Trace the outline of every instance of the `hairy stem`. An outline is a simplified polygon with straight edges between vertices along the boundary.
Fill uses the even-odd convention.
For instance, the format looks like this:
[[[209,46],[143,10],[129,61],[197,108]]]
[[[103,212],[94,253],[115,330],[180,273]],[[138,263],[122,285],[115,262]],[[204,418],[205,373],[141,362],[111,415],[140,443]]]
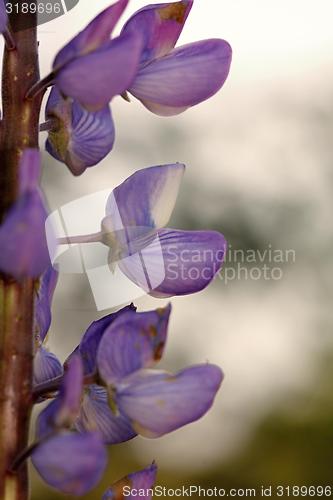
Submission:
[[[26,465],[15,473],[10,472],[11,465],[19,453],[27,447],[30,415],[32,406],[33,318],[33,296],[34,282],[28,278],[19,283],[9,276],[0,275],[0,498],[6,500],[25,500],[29,497]],[[2,92],[3,109],[2,136],[0,147],[1,162],[0,173],[0,223],[18,196],[18,162],[23,150],[28,147],[38,147],[38,125],[41,97],[30,102],[25,97],[26,93],[39,79],[39,72],[36,28],[21,30],[23,16],[25,26],[35,24],[34,14],[22,14],[19,9],[9,16],[13,44],[4,48]],[[26,25],[27,16],[33,16]]]

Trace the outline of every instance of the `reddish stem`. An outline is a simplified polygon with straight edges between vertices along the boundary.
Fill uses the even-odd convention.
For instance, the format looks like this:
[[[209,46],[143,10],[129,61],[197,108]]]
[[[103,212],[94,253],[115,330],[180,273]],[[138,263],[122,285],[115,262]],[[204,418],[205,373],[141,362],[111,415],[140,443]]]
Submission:
[[[33,298],[34,282],[28,278],[19,283],[9,276],[0,275],[0,441],[1,445],[0,458],[0,498],[4,500],[25,500],[29,497],[26,465],[14,474],[9,470],[16,456],[28,445],[29,422],[32,405],[33,321]],[[33,16],[27,25],[31,26],[36,19],[35,14],[23,13],[19,10],[9,15],[13,43],[4,50],[2,90],[3,116],[0,150],[1,163],[0,178],[0,224],[8,210],[15,201],[18,193],[18,161],[23,150],[28,147],[38,147],[38,129],[41,98],[30,101],[25,100],[26,93],[39,79],[38,51],[36,29],[30,28],[22,31],[18,29],[22,22],[22,15],[27,22],[27,16]]]

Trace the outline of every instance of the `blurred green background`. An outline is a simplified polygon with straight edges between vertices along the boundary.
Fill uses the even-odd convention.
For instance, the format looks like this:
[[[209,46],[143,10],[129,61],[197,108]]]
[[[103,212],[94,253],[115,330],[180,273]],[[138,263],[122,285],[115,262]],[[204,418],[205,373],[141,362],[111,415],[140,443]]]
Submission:
[[[222,231],[233,249],[254,250],[295,250],[296,260],[280,264],[282,276],[279,280],[247,279],[243,276],[226,283],[222,276],[207,290],[194,296],[174,299],[168,346],[162,366],[171,369],[208,360],[221,366],[226,377],[212,411],[200,421],[161,439],[151,441],[141,438],[110,449],[110,465],[100,487],[83,498],[89,500],[100,499],[103,492],[113,481],[156,460],[159,466],[158,483],[168,487],[196,484],[208,488],[258,488],[262,485],[327,485],[332,483],[333,445],[333,393],[332,234],[333,153],[332,144],[333,108],[333,32],[331,28],[333,6],[331,1],[243,0],[197,0],[182,36],[182,42],[221,36],[233,45],[234,59],[230,77],[221,94],[176,118],[164,119],[152,115],[136,102],[128,104],[118,99],[113,106],[117,135],[116,148],[107,159],[75,180],[64,167],[45,155],[44,187],[52,210],[74,199],[118,184],[137,169],[147,166],[178,161],[186,162],[187,170],[170,226],[187,229],[209,228]],[[49,345],[63,359],[76,344],[89,323],[98,317],[85,276],[63,275],[55,297],[54,316]],[[40,36],[43,72],[47,72],[55,50],[109,2],[81,0],[80,5],[65,17],[40,28]],[[50,490],[33,474],[33,500],[55,500],[65,497]],[[142,309],[159,306],[165,302],[144,297],[136,304]],[[144,5],[144,0],[132,0],[129,13]],[[228,261],[226,268],[237,268],[237,263]],[[248,263],[248,271],[260,264]]]

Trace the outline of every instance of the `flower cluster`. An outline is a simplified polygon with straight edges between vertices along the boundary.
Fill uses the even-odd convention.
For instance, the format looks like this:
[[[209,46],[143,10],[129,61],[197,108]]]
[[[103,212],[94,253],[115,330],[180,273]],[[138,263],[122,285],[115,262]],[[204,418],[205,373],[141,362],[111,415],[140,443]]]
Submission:
[[[196,365],[182,370],[174,374],[153,368],[161,359],[165,346],[171,306],[147,312],[137,312],[134,306],[130,305],[95,322],[88,328],[78,346],[65,363],[65,375],[57,379],[53,378],[60,363],[56,365],[54,356],[40,356],[35,376],[39,382],[35,387],[35,398],[40,401],[54,390],[55,381],[61,383],[56,398],[44,408],[38,417],[36,434],[37,440],[32,452],[32,462],[46,482],[66,493],[83,494],[98,482],[106,466],[106,444],[116,444],[133,438],[138,434],[148,438],[160,437],[202,417],[212,405],[223,378],[220,368],[211,364]],[[70,459],[64,463],[58,453],[59,449]],[[41,360],[47,368],[41,369]]]
[[[158,438],[202,417],[212,405],[223,378],[221,368],[209,363],[191,366],[175,373],[155,369],[163,354],[167,337],[171,305],[151,311],[140,312],[131,304],[92,323],[85,332],[80,343],[63,365],[45,345],[51,322],[51,304],[59,273],[50,261],[51,249],[62,243],[50,234],[46,239],[45,228],[48,212],[39,184],[41,163],[38,149],[27,149],[22,152],[18,169],[19,187],[16,201],[10,208],[0,226],[0,271],[20,281],[28,277],[35,279],[34,300],[34,403],[39,404],[52,400],[40,412],[36,425],[36,441],[13,463],[16,467],[29,456],[42,478],[50,485],[67,494],[83,495],[98,483],[107,465],[107,446],[127,441],[139,435],[149,438]],[[187,0],[149,5],[136,12],[124,25],[119,36],[112,38],[113,30],[130,0],[118,0],[95,18],[56,55],[51,72],[28,91],[25,98],[31,100],[51,87],[45,110],[45,121],[39,129],[49,132],[45,149],[55,158],[66,165],[74,175],[81,175],[87,168],[98,164],[113,148],[116,133],[109,103],[118,95],[129,101],[129,94],[135,97],[151,112],[163,116],[177,115],[213,96],[223,85],[228,75],[231,61],[231,49],[227,41],[216,39],[204,40],[175,48],[194,1]],[[226,243],[222,234],[212,231],[185,231],[166,228],[175,204],[185,167],[180,163],[147,168],[136,172],[109,194],[97,241],[109,247],[109,267],[117,265],[130,280],[156,298],[162,298],[190,294],[204,290],[221,268],[226,250]],[[157,467],[154,463],[144,470],[130,474],[106,490],[103,500],[121,498],[124,485],[148,489],[155,483]],[[9,48],[12,42],[4,1],[0,0],[0,29]]]
[[[118,37],[109,40],[118,20],[128,4],[128,0],[120,0],[100,14],[80,33],[59,52],[53,63],[53,70],[38,86],[37,90],[49,85],[53,85],[46,108],[46,122],[44,129],[50,131],[45,147],[51,155],[68,166],[74,175],[81,175],[86,168],[96,165],[111,151],[114,143],[115,131],[109,104],[115,96],[121,95],[128,100],[128,93],[140,100],[145,107],[155,114],[166,116],[176,115],[214,95],[222,86],[228,76],[231,60],[231,47],[224,40],[212,39],[193,43],[174,49],[192,7],[193,0],[183,0],[173,3],[155,4],[142,8],[128,20]]]

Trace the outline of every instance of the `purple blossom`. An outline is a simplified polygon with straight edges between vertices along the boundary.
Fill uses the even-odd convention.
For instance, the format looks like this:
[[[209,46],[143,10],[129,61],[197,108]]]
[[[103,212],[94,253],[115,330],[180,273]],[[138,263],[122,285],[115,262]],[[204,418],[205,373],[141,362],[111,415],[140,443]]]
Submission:
[[[140,33],[143,37],[144,43],[139,70],[135,79],[127,90],[140,100],[153,113],[164,116],[176,115],[197,104],[213,96],[223,85],[228,75],[232,57],[232,51],[228,42],[218,39],[205,40],[193,43],[174,49],[193,4],[193,0],[183,0],[178,2],[149,5],[140,10],[132,16],[123,29],[122,34],[129,33]]]
[[[114,125],[107,105],[117,94],[127,98],[127,91],[140,100],[153,113],[164,116],[176,115],[214,95],[223,85],[229,73],[232,51],[228,42],[218,39],[204,40],[175,48],[193,4],[193,0],[182,0],[177,2],[149,5],[139,10],[129,19],[118,38],[110,39],[116,24],[128,4],[128,0],[120,0],[103,11],[61,50],[54,60],[53,71],[40,85],[54,85],[46,110],[47,119],[57,118],[50,131],[46,148],[51,155],[68,166],[75,175],[81,175],[86,168],[97,164],[111,151],[114,141]],[[70,96],[71,100],[64,100],[62,96]]]
[[[46,150],[56,159],[66,164],[74,175],[81,175],[87,168],[97,164],[112,150],[115,137],[115,133],[113,121],[110,109],[108,105],[99,111],[95,112],[89,112],[80,105],[77,101],[63,98],[56,86],[54,86],[51,91],[46,107],[46,124],[51,123],[46,146]]]
[[[36,428],[37,442],[32,454],[32,461],[39,473],[47,483],[66,493],[83,494],[95,485],[105,468],[106,452],[103,444],[114,444],[129,440],[139,434],[151,438],[156,438],[201,418],[212,405],[223,378],[221,370],[216,365],[206,364],[193,366],[175,374],[151,369],[159,362],[164,350],[171,307],[138,313],[131,305],[95,322],[88,328],[79,345],[66,362],[66,370],[57,397],[43,409],[38,418]],[[126,477],[126,484],[139,489],[151,488],[155,480],[156,467],[152,467]],[[104,494],[110,499],[117,492],[123,483],[119,481]],[[66,467],[56,454],[61,448],[71,463]],[[96,382],[83,387],[84,373],[90,377],[94,374]],[[86,454],[85,461],[81,454]]]
[[[76,37],[59,52],[54,63],[54,82],[64,94],[73,97],[86,107],[94,110],[103,108],[116,94],[121,95],[127,90],[136,97],[149,109],[154,113],[167,116],[181,113],[189,107],[196,105],[212,96],[222,87],[229,73],[232,54],[231,47],[226,41],[217,39],[205,40],[174,49],[192,6],[193,0],[182,0],[177,2],[148,5],[134,14],[126,23],[120,36],[110,41],[109,38],[118,19],[126,6],[127,2],[118,2],[100,14]]]
[[[106,380],[120,381],[123,377],[141,368],[154,366],[162,356],[166,338],[168,322],[171,310],[169,305],[167,308],[149,312],[139,313],[130,308],[124,308],[116,313],[106,328],[89,328],[83,337],[77,351],[81,354],[84,364],[89,360],[89,369],[99,370],[99,376]],[[127,416],[113,411],[109,406],[110,400],[106,388],[92,385],[86,389],[82,402],[80,414],[76,424],[78,430],[97,430],[102,433],[105,442],[114,444],[132,439],[136,434]]]
[[[32,461],[38,472],[47,483],[65,493],[80,495],[85,493],[91,489],[98,483],[105,468],[107,459],[106,451],[99,433],[76,433],[64,431],[67,427],[69,431],[77,417],[80,408],[83,383],[83,369],[81,360],[79,356],[73,356],[68,363],[66,372],[58,395],[40,414],[37,421],[37,444],[31,455]]]
[[[26,277],[38,278],[50,264],[50,260],[45,233],[45,223],[47,216],[47,212],[43,196],[38,186],[38,179],[40,172],[40,155],[38,151],[33,149],[27,149],[23,152],[19,167],[20,183],[20,192],[17,200],[9,210],[3,223],[0,227],[0,270],[19,279]]]
[[[105,441],[109,443],[115,443],[132,438],[137,433],[151,438],[160,436],[198,419],[206,413],[213,403],[217,391],[223,379],[223,374],[217,366],[208,364],[193,366],[174,375],[167,372],[150,370],[159,360],[164,349],[170,308],[144,313],[126,312],[118,317],[105,331],[99,343],[96,360],[99,376],[106,386],[107,390],[93,386],[86,393],[76,425],[81,432],[97,430],[102,433]]]
[[[129,474],[118,481],[107,490],[103,496],[102,500],[115,500],[123,498],[127,498],[131,500],[137,499],[139,495],[141,499],[144,498],[151,500],[152,498],[151,492],[156,481],[157,467],[155,463],[154,463],[142,470]],[[130,493],[133,492],[133,495]]]
[[[163,228],[168,222],[175,204],[185,167],[180,163],[143,169],[134,174],[113,190],[107,201],[106,216],[102,223],[103,242],[110,246],[110,265],[116,265],[135,283],[148,293],[156,297],[165,297],[194,293],[202,290],[211,282],[222,266],[226,250],[226,242],[222,234],[214,231],[185,231]]]

